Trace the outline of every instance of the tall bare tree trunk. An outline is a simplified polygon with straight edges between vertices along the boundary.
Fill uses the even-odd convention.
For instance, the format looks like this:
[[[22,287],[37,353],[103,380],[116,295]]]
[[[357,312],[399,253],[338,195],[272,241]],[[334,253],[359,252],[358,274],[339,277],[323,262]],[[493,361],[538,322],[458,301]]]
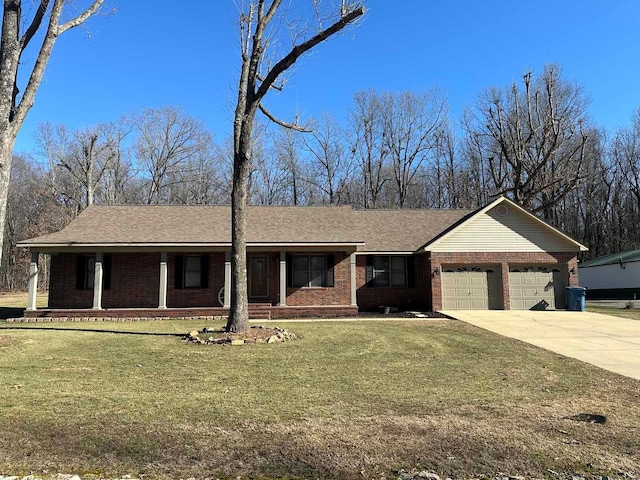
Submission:
[[[12,154],[15,141],[15,137],[11,134],[10,130],[5,128],[0,130],[0,228],[0,260],[1,262],[5,235],[4,230],[7,212],[7,204],[9,189],[10,170],[11,166]]]
[[[232,251],[231,260],[234,283],[231,293],[231,303],[232,307],[227,324],[227,330],[231,332],[244,332],[249,330],[248,301],[246,239],[246,209],[248,193],[247,179],[248,179],[251,161],[251,149],[252,121],[247,123],[247,116],[243,110],[236,112],[237,120],[234,128],[239,130],[233,134],[237,139],[237,148],[234,155],[232,198]]]
[[[104,0],[94,0],[84,9],[74,6],[79,11],[78,15],[64,23],[60,23],[62,11],[69,2],[65,0],[44,0],[34,1],[35,9],[29,1],[28,12],[33,14],[31,18],[22,15],[22,0],[4,0],[2,18],[2,30],[0,46],[0,264],[2,259],[2,248],[7,208],[8,188],[13,150],[17,135],[29,111],[34,104],[35,94],[40,84],[54,45],[59,36],[66,31],[80,25],[97,12]],[[42,25],[48,14],[48,20],[41,44],[30,72],[24,72],[28,78],[20,99],[18,100],[20,90],[18,86],[19,75],[27,62],[21,62],[21,56]],[[22,25],[26,27],[24,32],[19,31]]]
[[[348,6],[342,1],[342,6],[333,16],[323,17],[318,14],[319,3],[314,1],[314,10],[321,25],[324,20],[333,18],[333,23],[300,43],[295,44],[289,52],[279,59],[268,58],[269,46],[279,42],[273,42],[273,36],[277,34],[277,28],[270,29],[270,24],[281,6],[282,0],[255,0],[248,3],[248,11],[242,12],[240,21],[242,62],[238,88],[238,98],[234,119],[234,158],[232,200],[232,278],[231,309],[226,328],[230,332],[248,332],[249,326],[247,280],[246,235],[246,224],[247,184],[252,155],[251,136],[256,113],[258,109],[270,120],[286,128],[302,130],[297,124],[286,123],[273,116],[261,102],[271,88],[282,89],[281,76],[296,62],[299,57],[334,34],[338,32],[364,14],[364,7],[355,4]],[[284,29],[289,36],[291,31]]]

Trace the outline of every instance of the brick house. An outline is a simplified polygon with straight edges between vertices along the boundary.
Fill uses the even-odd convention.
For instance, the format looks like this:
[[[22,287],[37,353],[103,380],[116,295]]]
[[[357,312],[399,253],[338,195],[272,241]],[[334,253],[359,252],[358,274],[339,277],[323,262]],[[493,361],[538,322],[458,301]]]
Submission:
[[[576,253],[587,248],[558,231],[503,196],[479,210],[355,210],[350,207],[248,207],[247,255],[250,314],[277,318],[313,316],[347,316],[385,306],[422,310],[564,308],[564,287],[578,285]],[[226,206],[91,206],[60,232],[20,242],[19,246],[31,249],[30,292],[26,316],[144,316],[226,315],[230,304],[231,269],[230,254],[230,208]],[[45,309],[35,309],[38,262],[40,254],[51,255],[49,304]]]

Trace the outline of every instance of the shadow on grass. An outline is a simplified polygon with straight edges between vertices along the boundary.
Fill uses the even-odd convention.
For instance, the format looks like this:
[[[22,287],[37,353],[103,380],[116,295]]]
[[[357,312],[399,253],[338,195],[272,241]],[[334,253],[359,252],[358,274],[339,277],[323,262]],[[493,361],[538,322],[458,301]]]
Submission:
[[[79,328],[44,327],[9,326],[7,327],[3,327],[2,330],[35,330],[50,331],[79,332],[102,333],[106,333],[130,335],[157,336],[182,337],[186,335],[186,333],[167,333],[145,332],[111,330],[101,329]]]
[[[5,307],[0,307],[0,320],[5,320],[9,318],[19,318],[24,316],[25,308]]]

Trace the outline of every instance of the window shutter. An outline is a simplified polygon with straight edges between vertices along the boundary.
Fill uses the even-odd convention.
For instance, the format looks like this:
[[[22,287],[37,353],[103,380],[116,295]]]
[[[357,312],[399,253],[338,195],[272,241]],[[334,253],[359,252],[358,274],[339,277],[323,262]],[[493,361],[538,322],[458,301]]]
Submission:
[[[209,288],[209,255],[201,255],[201,288]]]
[[[373,287],[373,265],[374,257],[370,255],[366,256],[366,282],[369,287]]]
[[[292,269],[293,264],[292,255],[290,254],[286,254],[286,263],[287,287],[292,287],[293,283],[292,279],[293,275],[293,267]]]
[[[326,255],[327,260],[327,264],[326,287],[334,287],[334,273],[335,259],[335,255],[331,254]]]
[[[411,288],[415,287],[415,257],[413,256],[408,256],[406,259],[407,273],[407,277],[408,287]]]
[[[110,290],[111,282],[112,260],[112,255],[103,255],[103,290]]]
[[[87,257],[83,255],[77,255],[76,282],[76,290],[83,290],[86,288],[85,281],[86,275]]]
[[[183,289],[184,269],[184,255],[175,255],[175,270],[174,274],[175,278],[175,289]]]

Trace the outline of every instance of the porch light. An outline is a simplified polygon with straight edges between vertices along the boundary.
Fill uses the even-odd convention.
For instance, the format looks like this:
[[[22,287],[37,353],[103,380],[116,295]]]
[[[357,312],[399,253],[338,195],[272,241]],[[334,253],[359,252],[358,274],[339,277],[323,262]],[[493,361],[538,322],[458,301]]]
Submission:
[[[434,277],[439,275],[440,274],[440,270],[439,267],[435,267],[432,273],[432,274]]]

